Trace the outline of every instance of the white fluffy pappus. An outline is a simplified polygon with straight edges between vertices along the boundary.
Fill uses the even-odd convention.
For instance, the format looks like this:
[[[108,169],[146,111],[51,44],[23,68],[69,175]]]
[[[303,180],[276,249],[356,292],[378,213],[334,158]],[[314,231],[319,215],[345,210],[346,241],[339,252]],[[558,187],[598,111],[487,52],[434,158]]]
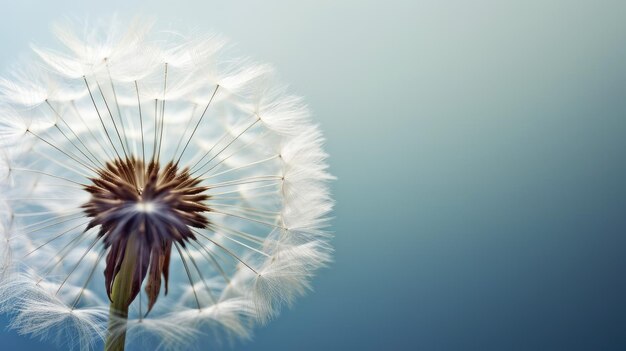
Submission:
[[[199,335],[210,334],[217,339],[249,338],[255,323],[268,321],[309,289],[314,273],[331,261],[330,235],[326,230],[333,203],[327,183],[334,178],[328,173],[322,133],[310,120],[309,112],[300,97],[290,95],[287,88],[276,80],[272,67],[230,57],[225,40],[217,36],[190,37],[180,34],[153,31],[151,22],[134,21],[129,25],[108,21],[79,30],[66,26],[54,27],[63,48],[56,50],[34,47],[35,59],[0,79],[0,311],[12,316],[12,327],[22,333],[55,340],[82,350],[91,349],[105,338],[110,316],[104,273],[111,244],[105,244],[106,228],[88,227],[91,217],[83,207],[93,196],[86,189],[103,174],[101,170],[116,160],[156,161],[162,165],[172,161],[197,181],[205,197],[199,200],[206,226],[189,226],[192,234],[172,244],[167,295],[162,285],[155,306],[150,310],[147,282],[141,279],[139,293],[130,304],[126,326],[129,344],[148,336],[162,349],[192,348]],[[141,204],[123,212],[127,214],[159,212],[164,205]],[[185,214],[185,206],[168,215],[161,214],[160,220]]]

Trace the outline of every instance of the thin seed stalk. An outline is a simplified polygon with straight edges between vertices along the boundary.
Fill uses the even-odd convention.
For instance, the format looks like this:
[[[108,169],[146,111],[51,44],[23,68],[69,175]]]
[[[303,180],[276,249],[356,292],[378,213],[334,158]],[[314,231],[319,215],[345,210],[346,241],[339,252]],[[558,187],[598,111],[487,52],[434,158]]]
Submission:
[[[111,298],[107,339],[105,345],[105,351],[124,351],[125,347],[126,329],[133,276],[137,262],[136,249],[137,242],[135,235],[131,235],[128,241],[124,256],[120,270],[114,279],[111,294]]]

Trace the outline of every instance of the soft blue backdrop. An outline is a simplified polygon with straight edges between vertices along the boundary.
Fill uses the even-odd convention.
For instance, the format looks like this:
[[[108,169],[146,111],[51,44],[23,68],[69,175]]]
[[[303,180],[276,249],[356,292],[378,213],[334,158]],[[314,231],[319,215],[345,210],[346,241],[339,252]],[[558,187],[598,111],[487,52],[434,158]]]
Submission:
[[[267,326],[257,330],[254,341],[234,345],[239,350],[626,350],[626,107],[626,2],[573,0],[489,1],[388,0],[384,1],[120,1],[83,2],[22,0],[3,4],[0,16],[0,63],[4,72],[32,42],[50,44],[49,24],[66,16],[152,14],[161,25],[221,32],[238,43],[241,51],[261,61],[274,63],[295,91],[305,96],[327,136],[337,204],[334,221],[336,262],[315,280],[315,291]],[[49,346],[7,330],[0,333],[2,350],[49,350]]]

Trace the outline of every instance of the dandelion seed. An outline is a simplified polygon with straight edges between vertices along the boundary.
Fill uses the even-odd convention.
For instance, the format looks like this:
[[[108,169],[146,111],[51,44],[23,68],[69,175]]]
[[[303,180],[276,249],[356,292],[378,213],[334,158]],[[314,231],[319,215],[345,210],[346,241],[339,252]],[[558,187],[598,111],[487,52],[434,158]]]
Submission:
[[[90,349],[105,339],[108,350],[121,349],[141,335],[151,335],[162,348],[171,349],[191,345],[197,335],[219,328],[224,335],[247,338],[254,321],[265,322],[308,289],[311,276],[331,259],[325,228],[332,203],[327,185],[329,179],[321,135],[300,98],[289,95],[268,66],[233,60],[224,54],[224,40],[214,36],[196,38],[152,32],[150,23],[133,22],[128,30],[109,22],[86,29],[84,37],[77,37],[71,29],[58,27],[56,33],[66,50],[56,51],[35,47],[36,61],[14,71],[12,77],[0,79],[0,310],[13,315],[12,327],[24,333],[57,339],[80,349]]]

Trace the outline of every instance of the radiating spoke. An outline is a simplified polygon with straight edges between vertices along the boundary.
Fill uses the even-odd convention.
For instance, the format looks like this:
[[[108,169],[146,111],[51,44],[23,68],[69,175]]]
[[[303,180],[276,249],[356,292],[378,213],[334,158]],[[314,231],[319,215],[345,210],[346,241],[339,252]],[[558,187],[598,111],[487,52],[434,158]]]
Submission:
[[[101,238],[97,235],[95,239],[90,246],[84,252],[81,256],[78,261],[73,267],[62,282],[58,288],[55,294],[56,296],[60,291],[61,289],[70,277],[78,267],[85,257],[93,248],[99,241]]]
[[[124,137],[124,141],[126,146],[126,149],[130,151],[128,140],[126,133],[126,128],[123,120],[119,103],[113,80],[111,76],[108,60],[105,58],[104,60],[107,71],[110,84],[115,103],[118,116],[118,117],[120,121],[122,133]]]
[[[222,211],[215,210],[211,210],[210,214],[219,214],[223,215],[237,218],[264,225],[267,226],[273,227],[285,230],[288,230],[288,228],[283,227],[279,225],[270,223],[255,219],[240,215]]]
[[[97,162],[102,166],[104,165],[99,161],[98,157],[93,154],[78,135],[69,125],[59,113],[53,107],[46,99],[46,103],[53,112],[59,119],[70,131],[87,152],[91,155],[91,157],[87,155],[70,140],[70,138],[66,136],[64,132],[55,123],[55,126],[64,137],[79,151],[97,167]]]
[[[82,226],[86,225],[89,221],[84,222],[78,225],[62,232],[51,239],[45,242],[23,256],[25,258],[57,239],[62,237],[67,234],[77,229]],[[22,236],[24,235],[19,235]],[[18,237],[20,236],[15,236]]]
[[[209,296],[213,303],[217,303],[217,300],[213,294],[203,275],[201,270],[197,264],[195,260],[187,248],[187,247],[183,246],[183,249],[186,253],[192,263],[192,264],[196,270],[198,275],[203,283],[204,286]]]
[[[216,246],[221,249],[229,255],[244,265],[248,268],[253,272],[258,275],[259,273],[246,262],[241,258],[230,250],[215,241],[209,237],[200,232],[196,230],[193,230],[196,234],[204,238],[209,241]]]
[[[57,150],[58,151],[70,159],[74,161],[79,165],[93,172],[97,172],[96,171],[92,166],[88,165],[82,161],[74,155],[68,151],[66,151],[55,145],[51,142],[36,134],[30,130],[27,130],[27,132],[34,136],[38,139]]]
[[[85,282],[81,288],[79,293],[72,304],[72,305],[71,309],[74,310],[78,304],[94,274],[102,258],[107,251],[104,249],[102,249],[99,254],[91,268],[87,278]]]
[[[191,173],[192,175],[199,171],[207,165],[217,157],[225,150],[237,140],[245,133],[258,123],[261,119],[257,117],[254,122],[249,125],[234,138],[225,146],[221,149],[212,157],[201,166],[199,167]],[[192,170],[206,157],[207,157],[213,148],[211,148],[208,152],[203,155],[191,168]]]
[[[189,144],[193,138],[208,109],[216,94],[219,88],[219,83],[214,90],[200,118],[196,124],[193,130],[191,135],[188,139],[176,163],[179,163],[187,148]]]
[[[103,129],[109,142],[118,158],[122,158],[121,157],[115,146],[113,142],[99,110],[96,103],[89,85],[85,76],[83,76],[83,79],[86,86],[91,99],[92,103],[97,114]]]
[[[205,246],[198,242],[193,240],[189,241],[190,245],[198,249],[202,256],[216,268],[225,281],[229,283],[230,279],[226,273],[223,268],[216,259],[215,257]]]
[[[96,84],[109,115],[112,123],[113,123],[114,129],[116,133],[123,151],[125,157],[128,158],[128,153],[124,145],[124,141],[123,141],[119,131],[119,129],[116,123],[110,108],[103,91],[101,86],[97,79]]]
[[[198,297],[193,280],[191,276],[189,268],[185,259],[182,253],[178,244],[178,243],[174,242],[174,244],[178,252],[182,262],[188,278],[190,284],[194,295],[198,310],[202,310]]]

